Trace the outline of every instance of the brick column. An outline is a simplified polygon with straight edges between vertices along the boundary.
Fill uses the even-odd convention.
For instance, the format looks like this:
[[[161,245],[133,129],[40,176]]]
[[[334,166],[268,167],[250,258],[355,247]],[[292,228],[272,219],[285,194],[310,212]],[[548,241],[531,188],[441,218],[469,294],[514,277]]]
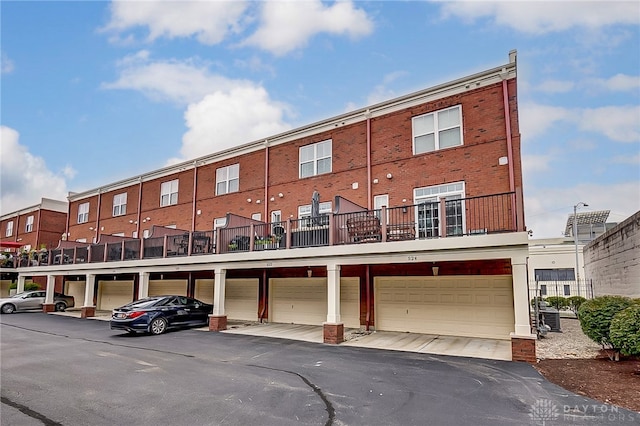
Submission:
[[[525,337],[516,337],[512,336],[511,340],[512,352],[512,361],[518,361],[527,362],[533,364],[537,363],[536,352],[536,338],[535,336],[527,338]]]
[[[341,344],[344,340],[344,324],[337,324],[323,323],[323,339],[324,343],[331,344]]]
[[[209,315],[209,331],[219,331],[226,330],[227,328],[227,316],[219,316]]]

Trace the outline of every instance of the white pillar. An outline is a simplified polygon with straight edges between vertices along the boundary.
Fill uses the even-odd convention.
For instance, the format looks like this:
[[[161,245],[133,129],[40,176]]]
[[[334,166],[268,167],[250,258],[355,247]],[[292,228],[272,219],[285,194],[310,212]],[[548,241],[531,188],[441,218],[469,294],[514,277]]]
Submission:
[[[19,293],[20,293],[24,292],[25,282],[25,276],[19,274],[18,279],[16,292]]]
[[[341,312],[340,308],[341,304],[340,295],[340,265],[327,265],[327,300],[328,304],[327,315],[327,323],[336,324],[341,323]]]
[[[139,274],[138,293],[138,299],[143,299],[147,297],[148,297],[149,291],[149,283],[150,273],[148,272],[140,272]]]
[[[514,304],[515,330],[513,335],[517,336],[528,337],[532,336],[530,323],[529,304],[529,296],[527,288],[527,269],[525,257],[515,257],[511,259],[512,269],[513,302]]]
[[[93,307],[94,292],[96,275],[94,274],[86,274],[85,291],[85,295],[83,307]]]
[[[225,316],[225,295],[226,275],[227,269],[215,269],[214,294],[213,305],[213,316]]]
[[[47,286],[46,291],[45,304],[52,304],[54,303],[55,281],[55,276],[53,275],[47,275]]]

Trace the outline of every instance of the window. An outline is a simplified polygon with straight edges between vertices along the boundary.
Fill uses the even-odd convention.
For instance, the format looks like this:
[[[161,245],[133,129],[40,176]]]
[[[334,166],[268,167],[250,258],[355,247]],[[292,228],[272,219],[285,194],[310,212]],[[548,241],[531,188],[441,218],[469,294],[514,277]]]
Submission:
[[[114,195],[113,202],[113,217],[118,216],[125,215],[126,213],[127,197],[127,193],[120,194]]]
[[[564,296],[570,296],[571,292],[570,289],[570,285],[566,284],[564,285],[563,286],[564,292]]]
[[[538,281],[575,281],[574,268],[558,268],[556,269],[535,269],[534,272],[535,279]]]
[[[376,210],[376,215],[379,219],[381,218],[381,214],[380,210],[381,210],[383,206],[388,207],[389,205],[389,198],[388,194],[383,194],[385,195],[380,195],[374,196],[374,210]],[[389,222],[389,218],[387,215],[387,223]]]
[[[419,154],[438,150],[455,146],[462,145],[461,112],[461,105],[450,108],[419,116],[412,118],[413,136],[413,148],[414,154]]]
[[[545,285],[540,285],[540,295],[542,296],[546,296],[547,294],[547,286]]]
[[[327,140],[325,141],[305,146],[299,148],[299,177],[304,178],[321,174],[330,173],[332,170],[332,140]]]
[[[441,217],[440,206],[440,201],[445,199],[445,215],[446,227],[445,231],[447,236],[464,235],[464,181],[454,183],[415,189],[414,192],[414,203],[416,204],[417,230],[420,238],[428,238],[439,237],[441,233],[440,224]]]
[[[253,213],[251,216],[252,219],[254,220],[261,221],[261,213]]]
[[[25,232],[31,232],[33,231],[34,217],[33,215],[27,217],[25,228]]]
[[[214,230],[215,230],[226,225],[227,221],[226,217],[223,217],[219,218],[215,218],[214,221]]]
[[[150,231],[148,229],[144,229],[146,230],[143,230],[143,238],[149,238],[150,234]]]
[[[89,218],[89,203],[84,203],[79,205],[78,210],[78,214],[77,223],[79,224],[88,222]]]
[[[306,219],[299,221],[299,227],[326,226],[329,224],[329,215],[332,211],[332,202],[323,202],[319,204],[319,218],[312,218],[311,213],[312,209],[311,204],[307,205],[299,206],[298,211],[298,219]]]
[[[12,236],[13,232],[13,221],[9,221],[7,224],[5,235],[7,237]]]
[[[220,168],[216,170],[216,195],[221,195],[229,193],[238,192],[239,190],[239,164],[235,164],[230,166]]]
[[[178,185],[179,179],[161,183],[161,187],[160,206],[162,207],[172,205],[176,205],[178,202]]]

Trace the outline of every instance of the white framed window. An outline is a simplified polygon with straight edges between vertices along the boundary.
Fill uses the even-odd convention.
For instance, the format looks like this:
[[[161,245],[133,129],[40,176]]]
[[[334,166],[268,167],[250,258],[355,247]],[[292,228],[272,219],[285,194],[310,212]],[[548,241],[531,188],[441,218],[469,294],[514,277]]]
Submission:
[[[74,240],[77,242],[86,243],[87,241],[87,239],[85,238],[82,238]]]
[[[25,228],[25,232],[31,232],[33,231],[34,217],[33,215],[27,217]]]
[[[235,164],[229,166],[220,168],[216,170],[216,195],[222,195],[239,191],[239,164]]]
[[[379,211],[384,207],[382,206],[389,207],[389,198],[388,194],[382,194],[380,195],[374,196],[373,203],[374,201],[374,210],[376,210],[376,215],[379,219],[381,214]],[[387,215],[387,223],[389,222],[389,218]]]
[[[322,174],[329,173],[332,171],[332,140],[330,139],[320,142],[305,146],[299,148],[299,177],[304,178]]]
[[[160,206],[162,207],[172,205],[176,205],[178,202],[178,186],[179,180],[175,178],[175,180],[164,182],[161,185]]]
[[[14,222],[12,221],[8,221],[7,224],[5,235],[7,237],[12,236],[13,234],[13,230]]]
[[[254,220],[261,221],[261,213],[253,213],[251,216],[252,219]]]
[[[120,216],[126,214],[127,198],[127,193],[120,194],[114,195],[113,202],[113,216]]]
[[[119,232],[121,233],[115,233],[111,234],[112,236],[123,237],[125,236],[125,233],[123,232]]]
[[[414,154],[419,154],[461,145],[463,144],[462,133],[462,119],[461,106],[456,106],[431,113],[413,117],[412,121],[413,137],[413,150]]]
[[[328,225],[329,216],[332,212],[332,202],[323,202],[319,204],[319,217],[314,219],[312,216],[312,208],[311,204],[307,205],[303,205],[298,207],[298,219],[304,219],[299,222],[299,227],[303,227],[324,226]]]
[[[416,211],[417,225],[417,235],[421,238],[431,238],[441,236],[442,232],[440,222],[442,220],[440,208],[440,200],[445,199],[445,217],[446,228],[444,231],[446,236],[460,235],[464,235],[465,221],[465,213],[463,197],[465,193],[464,182],[457,182],[446,184],[414,189],[414,201]]]
[[[223,217],[219,218],[215,218],[214,221],[214,230],[215,230],[226,225],[227,220],[226,217]]]
[[[78,207],[78,211],[77,224],[89,222],[88,221],[89,217],[89,202],[81,204]]]
[[[149,238],[150,232],[150,230],[148,229],[144,229],[143,232],[143,237],[144,239]]]

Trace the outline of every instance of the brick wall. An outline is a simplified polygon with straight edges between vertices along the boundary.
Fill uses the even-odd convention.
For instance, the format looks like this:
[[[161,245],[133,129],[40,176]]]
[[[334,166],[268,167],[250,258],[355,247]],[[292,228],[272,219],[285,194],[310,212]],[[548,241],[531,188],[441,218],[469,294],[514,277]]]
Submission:
[[[365,207],[368,203],[367,146],[367,123],[362,121],[351,124],[337,125],[330,130],[268,148],[269,187],[265,198],[265,164],[266,148],[197,167],[196,207],[192,206],[194,169],[187,169],[168,176],[143,182],[140,221],[140,235],[153,225],[174,225],[180,229],[190,230],[195,217],[195,230],[212,230],[213,219],[223,217],[229,212],[248,217],[259,212],[263,221],[270,221],[270,211],[280,210],[284,219],[297,218],[299,205],[310,204],[313,191],[319,191],[321,202],[332,201],[337,194]],[[371,119],[371,145],[372,179],[379,183],[372,184],[372,195],[388,194],[390,206],[401,205],[404,198],[411,203],[415,188],[464,180],[467,197],[509,192],[509,166],[498,164],[499,158],[508,156],[507,149],[502,84],[498,83],[377,117]],[[412,155],[412,117],[461,104],[463,119],[463,145],[420,155]],[[131,187],[102,194],[100,227],[105,234],[124,232],[128,236],[132,235],[137,217],[138,183],[132,183]],[[299,179],[299,147],[332,139],[332,173]],[[97,195],[70,204],[70,239],[86,238],[90,242],[95,233],[88,229],[96,224]],[[513,161],[516,188],[522,185],[516,90],[515,80],[509,80],[509,101],[513,143]],[[240,163],[240,192],[215,196],[216,169]],[[159,208],[161,182],[179,179],[178,205]],[[113,195],[126,191],[128,195],[126,216],[112,218]],[[77,225],[77,210],[80,203],[91,202],[89,223]]]
[[[594,293],[595,296],[610,295],[620,295],[634,297],[640,297],[640,211],[585,246],[584,253],[585,273],[587,280],[592,280]]]

